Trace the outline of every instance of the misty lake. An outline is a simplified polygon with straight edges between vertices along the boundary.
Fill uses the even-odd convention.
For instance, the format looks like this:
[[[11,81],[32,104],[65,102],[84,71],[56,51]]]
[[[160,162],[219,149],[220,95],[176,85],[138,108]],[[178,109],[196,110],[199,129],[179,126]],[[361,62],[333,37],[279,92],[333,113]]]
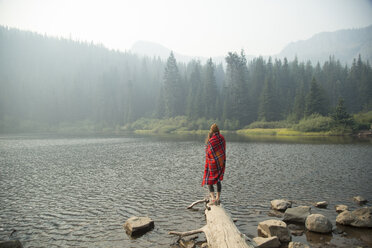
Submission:
[[[96,137],[0,136],[0,240],[7,240],[14,229],[11,239],[20,239],[25,247],[171,247],[177,241],[176,237],[168,235],[168,231],[186,231],[199,228],[205,224],[202,206],[197,207],[198,212],[185,209],[191,202],[201,199],[207,194],[207,190],[201,187],[204,159],[203,137],[176,138],[158,137]],[[336,213],[333,206],[343,203],[353,210],[359,207],[352,200],[352,196],[361,195],[372,202],[372,141],[358,142],[350,140],[261,140],[232,137],[227,137],[227,166],[222,188],[222,202],[225,208],[234,218],[240,231],[250,237],[257,236],[257,226],[260,221],[273,218],[268,215],[271,200],[285,198],[294,201],[294,206],[309,205],[317,201],[329,201],[328,209],[312,208],[312,213],[321,213],[327,216],[335,226]],[[310,244],[329,242],[338,245],[350,242],[365,247],[372,246],[372,230],[368,229],[345,228],[346,238],[339,235],[314,235],[307,233],[301,236],[292,236],[292,240]],[[155,222],[155,229],[134,240],[128,237],[122,226],[127,219],[134,215],[151,217]]]

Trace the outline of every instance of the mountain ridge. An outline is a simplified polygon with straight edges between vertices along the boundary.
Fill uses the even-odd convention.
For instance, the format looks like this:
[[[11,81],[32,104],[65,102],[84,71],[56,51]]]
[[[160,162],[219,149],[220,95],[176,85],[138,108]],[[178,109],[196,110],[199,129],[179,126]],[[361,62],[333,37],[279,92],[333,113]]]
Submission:
[[[317,33],[308,39],[304,40],[300,40],[288,43],[278,54],[263,56],[266,59],[270,57],[280,59],[294,59],[296,56],[298,60],[305,62],[310,61],[314,64],[319,63],[323,63],[329,60],[330,56],[332,56],[341,63],[351,65],[354,59],[361,55],[362,59],[372,62],[372,25],[363,28],[343,29],[331,32],[323,32]],[[170,52],[173,51],[176,59],[180,62],[186,63],[194,59],[204,62],[209,58],[198,56],[191,56],[178,53],[177,52],[158,43],[142,40],[134,43],[130,51],[139,55],[153,57],[159,57],[165,60],[169,57]],[[211,57],[216,64],[225,63],[224,56]],[[259,56],[246,55],[247,60],[250,60]]]

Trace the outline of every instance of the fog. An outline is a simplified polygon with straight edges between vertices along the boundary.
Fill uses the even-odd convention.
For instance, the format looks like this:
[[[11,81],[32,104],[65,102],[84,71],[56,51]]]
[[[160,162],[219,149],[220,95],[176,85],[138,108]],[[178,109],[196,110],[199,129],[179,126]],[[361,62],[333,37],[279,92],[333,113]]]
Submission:
[[[259,121],[298,123],[302,118],[315,114],[331,116],[341,98],[348,112],[355,113],[372,109],[372,69],[370,65],[372,37],[371,19],[371,1],[301,1],[301,5],[294,1],[55,1],[7,1],[1,0],[0,8],[0,132],[72,132],[77,130],[92,132],[134,130],[157,126],[164,129],[170,126],[160,121],[166,120],[187,130],[207,129],[211,122],[219,122],[222,129],[235,130]],[[163,52],[163,57],[138,55],[131,47],[138,40],[150,41]],[[278,54],[286,43],[314,36],[313,38],[286,49],[282,56],[257,56]],[[300,50],[302,57],[298,60],[294,47]],[[203,60],[193,59],[193,56],[204,56]],[[321,35],[312,35],[322,31],[330,31]],[[185,60],[178,60],[183,53]],[[341,29],[347,30],[332,32]]]
[[[122,51],[129,50],[134,43],[139,40],[155,42],[163,45],[174,51],[185,55],[211,57],[224,56],[230,51],[239,51],[243,48],[247,54],[256,56],[261,55],[273,55],[279,53],[288,43],[309,38],[315,34],[320,32],[363,27],[372,24],[372,2],[367,0],[307,0],[303,1],[289,0],[280,1],[272,0],[257,0],[253,1],[239,0],[186,0],[132,1],[46,0],[1,0],[0,5],[0,25],[8,26],[54,36],[69,38],[76,40],[100,43],[109,48],[118,49]]]

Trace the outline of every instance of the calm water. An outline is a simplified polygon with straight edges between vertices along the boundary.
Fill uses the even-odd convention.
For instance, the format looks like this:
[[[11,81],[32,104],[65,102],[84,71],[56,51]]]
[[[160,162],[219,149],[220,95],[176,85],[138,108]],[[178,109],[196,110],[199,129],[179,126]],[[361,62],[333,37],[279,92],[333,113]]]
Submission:
[[[204,146],[200,137],[186,141],[182,139],[131,138],[125,137],[101,138],[15,137],[0,137],[0,240],[7,240],[12,231],[16,230],[11,238],[21,240],[25,247],[169,247],[177,241],[175,237],[168,235],[169,230],[185,231],[199,228],[205,224],[202,206],[198,207],[199,211],[185,210],[186,206],[206,195],[207,191],[200,186],[204,162]],[[242,233],[250,237],[256,236],[256,229],[259,222],[273,217],[267,216],[272,199],[285,198],[295,201],[294,206],[306,205],[323,200],[330,202],[328,209],[323,210],[312,208],[312,212],[325,214],[334,224],[336,216],[334,205],[345,204],[352,210],[358,207],[350,198],[359,194],[372,201],[372,146],[371,142],[338,144],[333,142],[282,142],[227,139],[227,165],[222,194],[224,207],[238,220],[236,224]],[[359,231],[349,229],[347,239],[334,234],[325,238],[308,235],[297,237],[293,236],[293,240],[308,243],[329,241],[333,243],[358,242],[366,247],[372,246],[371,229]],[[132,215],[147,215],[155,220],[155,229],[137,239],[130,239],[121,226]]]

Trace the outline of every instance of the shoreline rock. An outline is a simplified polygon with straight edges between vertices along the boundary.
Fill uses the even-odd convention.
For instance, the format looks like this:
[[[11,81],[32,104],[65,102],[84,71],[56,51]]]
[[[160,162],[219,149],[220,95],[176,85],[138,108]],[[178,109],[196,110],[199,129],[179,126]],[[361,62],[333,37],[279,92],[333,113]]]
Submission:
[[[320,214],[312,214],[308,216],[305,223],[306,228],[310,231],[320,233],[331,233],[332,231],[332,224],[324,215]]]
[[[360,196],[356,196],[352,198],[354,199],[353,200],[359,204],[360,205],[362,205],[368,202],[369,201],[364,198],[365,197]]]
[[[147,217],[141,217],[133,216],[126,221],[123,226],[126,231],[127,234],[131,236],[135,236],[143,234],[149,231],[154,228],[154,222],[151,218]]]
[[[281,244],[277,236],[275,236],[266,238],[261,237],[257,237],[253,238],[253,241],[257,244],[257,248],[276,248],[280,247]]]
[[[277,236],[280,242],[290,242],[291,240],[291,235],[286,223],[280,220],[271,219],[259,223],[257,230],[259,235],[257,236],[266,238],[269,237]]]
[[[347,211],[348,210],[348,206],[344,205],[340,204],[342,205],[337,205],[336,204],[335,209],[337,213],[342,213],[340,212]]]
[[[328,204],[328,202],[326,201],[319,201],[321,202],[317,202],[313,205],[316,207],[321,208],[327,208]]]
[[[280,211],[284,212],[286,209],[291,208],[292,204],[290,201],[283,199],[275,199],[277,200],[272,200],[271,203],[271,209]]]
[[[285,211],[283,221],[287,222],[304,223],[305,223],[306,219],[311,213],[311,207],[305,206],[298,206],[300,207],[289,208]]]
[[[347,210],[342,212],[337,216],[336,221],[337,224],[345,225],[349,225],[355,227],[368,227],[368,228],[372,227],[372,207],[364,207],[366,208],[361,208],[353,211],[351,212]]]

